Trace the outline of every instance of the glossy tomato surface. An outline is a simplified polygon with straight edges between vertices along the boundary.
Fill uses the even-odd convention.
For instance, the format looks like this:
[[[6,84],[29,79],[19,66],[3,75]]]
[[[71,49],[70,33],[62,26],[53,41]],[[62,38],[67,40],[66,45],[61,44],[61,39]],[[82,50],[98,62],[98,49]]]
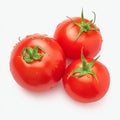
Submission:
[[[63,74],[65,67],[65,56],[62,49],[56,41],[52,38],[42,35],[36,34],[32,34],[34,35],[28,35],[15,46],[12,52],[10,60],[10,69],[13,76],[17,83],[24,88],[29,90],[36,91],[42,91],[47,90],[55,86],[61,78]],[[23,58],[23,54],[24,52],[24,56],[26,59],[31,58],[32,58],[31,53],[32,55],[32,48],[35,48],[36,46],[40,48],[41,49],[34,50],[34,54],[35,52],[39,52],[34,55],[35,60],[27,62]],[[38,55],[42,53],[42,55],[39,60],[36,60],[36,56],[40,56]],[[29,50],[25,48],[30,48],[30,50]],[[24,51],[22,50],[26,50],[27,51],[22,52]],[[29,54],[27,53],[28,51],[29,53]]]
[[[81,102],[85,103],[94,102],[100,99],[105,95],[108,90],[110,83],[110,76],[107,68],[101,63],[97,61],[95,63],[92,68],[96,76],[96,78],[91,74],[87,74],[80,77],[75,76],[78,74],[77,72],[70,76],[69,76],[71,72],[72,71],[77,68],[81,67],[82,65],[82,63],[80,59],[78,59],[74,61],[69,65],[64,74],[63,80],[63,84],[65,89],[69,96],[78,101]],[[89,63],[94,59],[87,59],[88,63]]]
[[[59,24],[58,25],[56,28],[54,35],[54,37],[56,40],[62,47],[66,55],[70,58],[75,59],[79,58],[82,46],[83,48],[84,46],[84,53],[85,57],[92,58],[97,55],[100,50],[101,50],[102,42],[102,37],[99,29],[93,24],[89,25],[94,29],[97,29],[95,30],[89,30],[85,32],[84,31],[78,36],[79,33],[81,29],[80,27],[73,23],[73,21],[78,24],[80,24],[82,23],[82,19],[79,17],[72,17],[74,18],[70,18],[73,20],[68,19],[63,21]],[[85,20],[84,18],[84,22],[87,23],[90,21],[86,19]],[[85,25],[84,27],[86,27]]]

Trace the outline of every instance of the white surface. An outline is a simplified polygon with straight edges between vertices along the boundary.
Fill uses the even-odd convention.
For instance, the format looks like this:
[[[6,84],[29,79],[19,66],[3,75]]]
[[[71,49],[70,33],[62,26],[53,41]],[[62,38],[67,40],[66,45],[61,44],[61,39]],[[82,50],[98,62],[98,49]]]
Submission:
[[[120,36],[120,17],[119,13],[120,9],[118,0],[112,0],[108,1],[104,0],[46,0],[0,0],[0,120],[62,120],[107,120],[120,119],[119,111],[120,107],[120,82],[119,77],[120,57],[119,53],[120,49],[119,44]],[[18,42],[18,37],[23,37],[29,34],[39,33],[43,34],[47,34],[52,37],[57,24],[66,18],[66,16],[80,16],[81,11],[82,7],[84,10],[84,16],[89,19],[93,19],[93,15],[91,11],[93,11],[97,14],[96,25],[100,28],[103,38],[103,44],[101,52],[99,53],[101,56],[99,60],[106,65],[109,70],[111,77],[111,82],[109,90],[105,97],[96,103],[86,104],[79,103],[71,99],[65,92],[61,83],[59,83],[57,87],[45,93],[35,94],[27,92],[20,87],[13,79],[9,69],[9,64],[10,54],[12,50],[14,45]]]

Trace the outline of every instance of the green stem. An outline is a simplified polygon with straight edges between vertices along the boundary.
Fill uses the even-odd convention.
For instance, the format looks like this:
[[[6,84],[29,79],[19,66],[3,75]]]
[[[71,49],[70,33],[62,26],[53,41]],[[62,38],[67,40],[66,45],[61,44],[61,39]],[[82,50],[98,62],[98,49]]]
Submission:
[[[72,70],[68,76],[68,78],[72,76],[73,74],[77,73],[77,74],[73,76],[78,77],[84,76],[88,74],[89,74],[93,75],[96,80],[97,80],[97,77],[93,69],[92,68],[95,63],[99,57],[98,57],[89,63],[88,63],[83,54],[83,48],[81,51],[81,56],[82,66],[74,69],[75,70]]]
[[[81,23],[79,23],[75,22],[72,18],[68,17],[66,18],[69,18],[74,24],[80,28],[80,31],[78,33],[76,37],[76,41],[78,39],[80,35],[84,32],[87,32],[91,30],[95,30],[95,31],[100,29],[96,28],[95,28],[91,26],[91,25],[95,23],[96,17],[96,16],[95,12],[91,12],[94,14],[94,19],[91,20],[86,23],[85,20],[83,12],[83,8],[82,10],[81,15]]]
[[[37,61],[41,60],[42,56],[43,58],[44,53],[45,53],[43,49],[42,49],[38,46],[33,47],[35,48],[29,47],[27,47],[22,50],[22,54],[23,58],[24,59],[26,63],[30,63],[36,60],[39,60]],[[40,49],[41,53],[39,53],[39,51]]]

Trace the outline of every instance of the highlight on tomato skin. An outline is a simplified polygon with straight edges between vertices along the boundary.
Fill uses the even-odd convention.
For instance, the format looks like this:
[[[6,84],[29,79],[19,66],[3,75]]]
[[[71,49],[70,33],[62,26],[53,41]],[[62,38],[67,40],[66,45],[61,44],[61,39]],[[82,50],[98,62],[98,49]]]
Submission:
[[[106,94],[109,88],[110,84],[110,75],[108,70],[107,67],[96,59],[90,59],[82,57],[83,58],[75,60],[67,67],[63,76],[63,85],[66,92],[71,98],[79,102],[86,103],[96,102],[97,101],[103,98]]]
[[[54,39],[47,36],[42,35],[38,34],[32,34],[34,35],[29,35],[27,36],[23,39],[13,48],[10,58],[10,70],[13,77],[18,84],[22,87],[28,90],[37,92],[44,91],[48,90],[56,86],[60,80],[64,72],[66,64],[66,60],[65,55],[61,47],[60,46]]]
[[[81,16],[82,17],[66,17],[69,18],[64,20],[60,23],[59,23],[55,30],[54,35],[55,40],[60,44],[64,51],[67,57],[73,59],[78,59],[80,55],[81,49],[83,46],[84,48],[84,53],[85,57],[92,58],[93,58],[100,52],[102,45],[103,42],[101,33],[99,28],[95,25],[96,15],[93,11],[94,18],[91,20],[89,20],[84,17],[83,11],[82,9]]]

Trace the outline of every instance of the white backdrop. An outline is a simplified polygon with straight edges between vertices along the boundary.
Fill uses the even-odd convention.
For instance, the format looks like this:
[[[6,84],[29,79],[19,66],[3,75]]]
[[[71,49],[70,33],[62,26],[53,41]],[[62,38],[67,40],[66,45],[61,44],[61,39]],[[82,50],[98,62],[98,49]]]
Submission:
[[[120,107],[120,82],[119,77],[120,57],[119,53],[120,49],[119,45],[120,25],[120,15],[119,13],[120,9],[118,0],[112,0],[108,1],[102,0],[58,0],[0,0],[0,62],[0,120],[61,120],[65,119],[70,120],[107,120],[120,119],[119,111]],[[72,17],[81,15],[81,10],[83,7],[84,11],[84,16],[89,19],[93,18],[92,10],[97,14],[96,25],[100,28],[103,38],[103,43],[102,48],[99,54],[101,56],[99,61],[106,65],[110,73],[111,78],[111,82],[109,90],[103,99],[97,102],[88,104],[84,104],[77,102],[73,100],[66,94],[64,90],[61,82],[53,89],[47,92],[38,94],[28,92],[22,89],[14,80],[10,72],[9,67],[9,61],[11,52],[14,46],[18,41],[18,37],[23,37],[29,34],[39,33],[42,34],[46,34],[51,37],[52,37],[57,24],[66,18],[66,16]]]

